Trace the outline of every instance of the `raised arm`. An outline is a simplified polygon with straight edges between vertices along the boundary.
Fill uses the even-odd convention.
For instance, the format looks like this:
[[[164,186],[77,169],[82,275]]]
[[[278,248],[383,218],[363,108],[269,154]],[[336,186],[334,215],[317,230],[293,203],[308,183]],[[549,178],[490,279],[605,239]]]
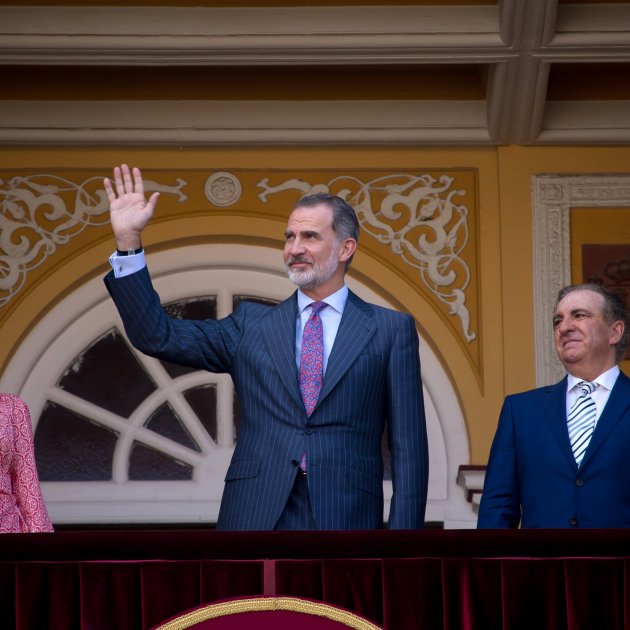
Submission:
[[[124,164],[114,169],[114,185],[107,177],[104,181],[104,186],[110,202],[110,219],[118,250],[125,251],[142,247],[141,240],[141,232],[148,223],[153,215],[159,195],[158,191],[153,193],[147,202],[145,198],[143,181],[140,169],[136,168],[130,169],[128,165]]]

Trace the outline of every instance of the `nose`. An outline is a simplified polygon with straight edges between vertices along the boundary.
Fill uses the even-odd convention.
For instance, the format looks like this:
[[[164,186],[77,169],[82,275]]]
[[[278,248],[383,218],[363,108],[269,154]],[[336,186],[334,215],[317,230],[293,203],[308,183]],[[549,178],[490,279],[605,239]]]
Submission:
[[[570,318],[564,318],[558,323],[557,328],[558,333],[561,335],[573,329],[573,320]]]
[[[295,238],[287,243],[287,251],[289,255],[294,256],[298,256],[304,254],[305,250],[300,238]]]

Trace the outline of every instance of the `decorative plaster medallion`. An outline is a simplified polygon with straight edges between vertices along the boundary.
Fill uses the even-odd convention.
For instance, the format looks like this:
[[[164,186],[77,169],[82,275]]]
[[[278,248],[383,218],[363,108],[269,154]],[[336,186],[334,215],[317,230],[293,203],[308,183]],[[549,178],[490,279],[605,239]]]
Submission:
[[[205,185],[205,194],[207,199],[213,204],[220,207],[224,207],[232,205],[238,201],[242,192],[241,184],[238,178],[232,174],[227,172],[216,172],[207,179]]]

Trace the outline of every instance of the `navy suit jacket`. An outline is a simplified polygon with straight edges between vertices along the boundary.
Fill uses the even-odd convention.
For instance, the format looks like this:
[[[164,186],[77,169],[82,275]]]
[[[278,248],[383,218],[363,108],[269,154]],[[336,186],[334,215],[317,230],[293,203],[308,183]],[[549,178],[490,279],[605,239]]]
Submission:
[[[369,304],[350,292],[328,363],[319,400],[311,416],[307,417],[299,390],[295,348],[297,308],[296,294],[274,307],[243,301],[230,316],[221,320],[174,320],[164,312],[146,269],[116,280],[111,273],[104,279],[122,318],[129,339],[137,349],[149,355],[199,369],[231,374],[240,403],[241,423],[237,444],[227,473],[217,527],[224,529],[247,530],[272,530],[284,507],[296,477],[295,465],[305,451],[308,455],[308,486],[315,520],[319,529],[369,529],[383,526],[383,467],[380,441],[387,421],[394,494],[391,502],[389,527],[409,529],[423,527],[428,481],[428,453],[417,335],[413,317]]]
[[[630,527],[630,379],[621,372],[599,419],[579,469],[576,463],[569,442],[566,417],[566,378],[557,384],[510,396],[505,399],[489,459],[479,513],[478,526],[485,528],[517,527],[520,521],[523,528],[563,528],[576,527],[607,528]]]

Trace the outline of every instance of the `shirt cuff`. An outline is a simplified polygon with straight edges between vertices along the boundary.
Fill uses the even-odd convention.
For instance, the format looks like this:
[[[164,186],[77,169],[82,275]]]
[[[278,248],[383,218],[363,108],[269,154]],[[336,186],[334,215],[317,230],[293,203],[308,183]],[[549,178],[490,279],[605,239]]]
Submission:
[[[115,251],[109,258],[109,262],[113,269],[115,278],[121,278],[132,274],[143,269],[146,265],[144,251],[137,254],[131,255],[119,256]]]

